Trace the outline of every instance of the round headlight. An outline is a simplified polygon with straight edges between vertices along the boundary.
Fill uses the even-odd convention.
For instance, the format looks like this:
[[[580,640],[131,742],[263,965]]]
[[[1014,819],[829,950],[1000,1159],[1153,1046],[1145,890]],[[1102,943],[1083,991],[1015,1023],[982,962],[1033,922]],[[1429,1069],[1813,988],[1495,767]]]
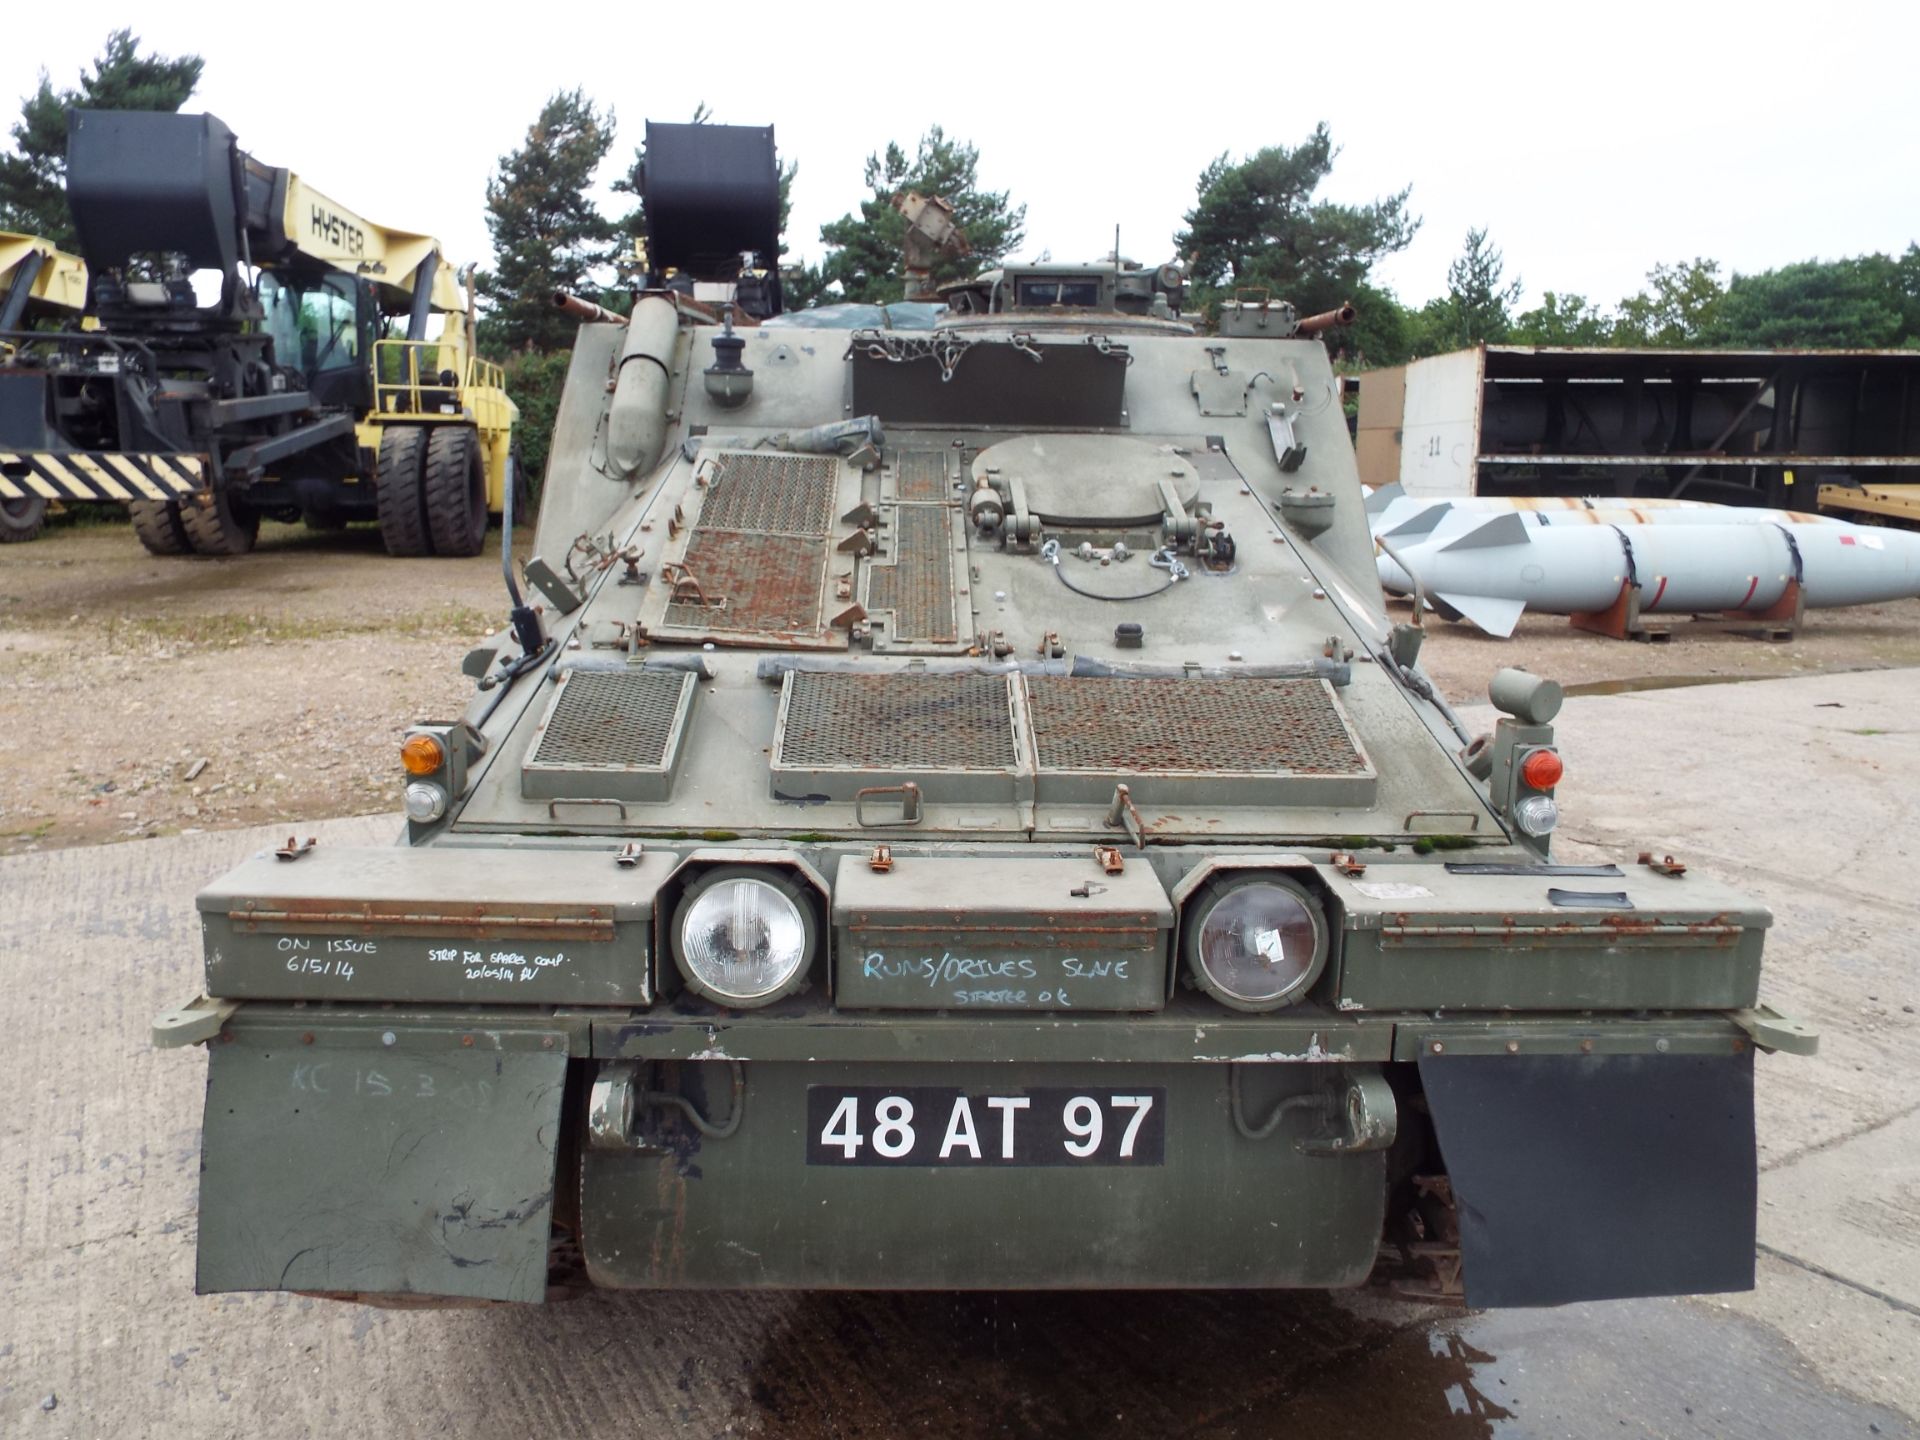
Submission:
[[[1544,794],[1525,797],[1514,806],[1514,819],[1521,830],[1531,836],[1541,836],[1549,833],[1556,827],[1558,819],[1557,805],[1552,797]]]
[[[405,787],[403,798],[404,809],[409,819],[421,824],[430,823],[445,813],[447,802],[447,792],[440,786],[423,782],[412,782]]]
[[[1196,983],[1227,1006],[1252,1012],[1277,1008],[1301,998],[1323,969],[1329,948],[1329,930],[1321,902],[1303,886],[1275,874],[1242,874],[1210,883],[1187,909],[1185,951]]]
[[[794,884],[767,872],[734,867],[708,872],[690,887],[678,907],[673,935],[676,960],[689,988],[725,1005],[743,1007],[765,1005],[801,987],[814,946],[815,921],[812,906]]]

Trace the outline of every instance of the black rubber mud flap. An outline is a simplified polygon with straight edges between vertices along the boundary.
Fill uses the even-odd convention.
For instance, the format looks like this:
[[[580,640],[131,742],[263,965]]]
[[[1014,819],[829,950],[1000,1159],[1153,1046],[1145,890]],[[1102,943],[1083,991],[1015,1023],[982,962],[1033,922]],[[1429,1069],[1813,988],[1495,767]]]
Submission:
[[[202,1161],[197,1291],[274,1289],[434,1295],[537,1302],[545,1298],[565,1053],[309,1047],[290,1034],[281,1040],[244,1038],[211,1046]]]
[[[1754,1284],[1756,1188],[1752,1053],[1723,1055],[1433,1057],[1421,1060],[1420,1071],[1459,1210],[1467,1304],[1477,1307],[1554,1305],[1584,1300],[1747,1290]]]

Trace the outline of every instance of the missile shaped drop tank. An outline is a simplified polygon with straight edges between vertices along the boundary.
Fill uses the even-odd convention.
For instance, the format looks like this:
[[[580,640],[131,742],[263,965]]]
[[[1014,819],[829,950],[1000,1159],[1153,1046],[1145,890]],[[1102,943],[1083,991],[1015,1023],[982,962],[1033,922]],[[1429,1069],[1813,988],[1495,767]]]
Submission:
[[[1413,591],[1410,567],[1433,602],[1450,608],[1489,633],[1508,636],[1527,608],[1557,614],[1591,613],[1608,608],[1627,584],[1638,588],[1642,614],[1767,610],[1798,580],[1808,608],[1827,608],[1920,596],[1920,535],[1844,524],[1723,523],[1539,526],[1510,511],[1462,533],[1445,533],[1379,557],[1382,585],[1399,594]]]

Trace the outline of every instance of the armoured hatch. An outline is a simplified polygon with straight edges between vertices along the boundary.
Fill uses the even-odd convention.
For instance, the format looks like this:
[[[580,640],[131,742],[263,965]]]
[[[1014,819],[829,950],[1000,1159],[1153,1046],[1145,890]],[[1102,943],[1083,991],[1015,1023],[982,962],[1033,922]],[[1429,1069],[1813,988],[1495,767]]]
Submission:
[[[1168,445],[1126,437],[1029,434],[991,446],[981,452],[972,467],[978,480],[999,482],[1014,492],[1016,509],[1021,503],[1042,524],[1068,530],[1115,530],[1158,526],[1174,501],[1182,513],[1191,509],[1198,490],[1195,465]]]

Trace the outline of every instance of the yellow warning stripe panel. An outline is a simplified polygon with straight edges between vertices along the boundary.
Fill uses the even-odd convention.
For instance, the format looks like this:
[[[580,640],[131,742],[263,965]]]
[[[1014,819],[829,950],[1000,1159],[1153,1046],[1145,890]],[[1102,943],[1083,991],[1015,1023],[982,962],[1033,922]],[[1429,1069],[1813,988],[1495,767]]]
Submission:
[[[162,485],[183,496],[202,488],[204,471],[202,462],[195,457],[178,456],[173,457],[154,454],[141,457],[154,473]]]
[[[169,498],[168,492],[164,490],[136,464],[126,456],[109,452],[103,456],[104,460],[128,479],[143,496],[150,500],[164,501]]]
[[[158,502],[205,494],[207,462],[204,457],[154,454],[87,453],[70,452],[13,454],[0,451],[0,498],[14,500],[38,496],[53,500],[127,503],[141,498]]]
[[[29,467],[27,473],[17,478],[10,477],[0,470],[0,498],[12,500],[31,498],[36,495],[51,499],[60,498],[60,492]],[[0,453],[0,466],[19,466],[24,463],[31,467],[31,460],[23,462],[19,455]]]
[[[78,498],[128,500],[135,498],[128,492],[90,456],[75,452],[66,456],[70,463],[98,488],[99,493],[86,495]]]
[[[50,455],[33,456],[31,462],[38,472],[32,479],[50,499],[76,495],[84,490],[84,484],[61,464],[57,457]],[[66,488],[56,490],[56,485]],[[47,484],[49,479],[56,484]]]

